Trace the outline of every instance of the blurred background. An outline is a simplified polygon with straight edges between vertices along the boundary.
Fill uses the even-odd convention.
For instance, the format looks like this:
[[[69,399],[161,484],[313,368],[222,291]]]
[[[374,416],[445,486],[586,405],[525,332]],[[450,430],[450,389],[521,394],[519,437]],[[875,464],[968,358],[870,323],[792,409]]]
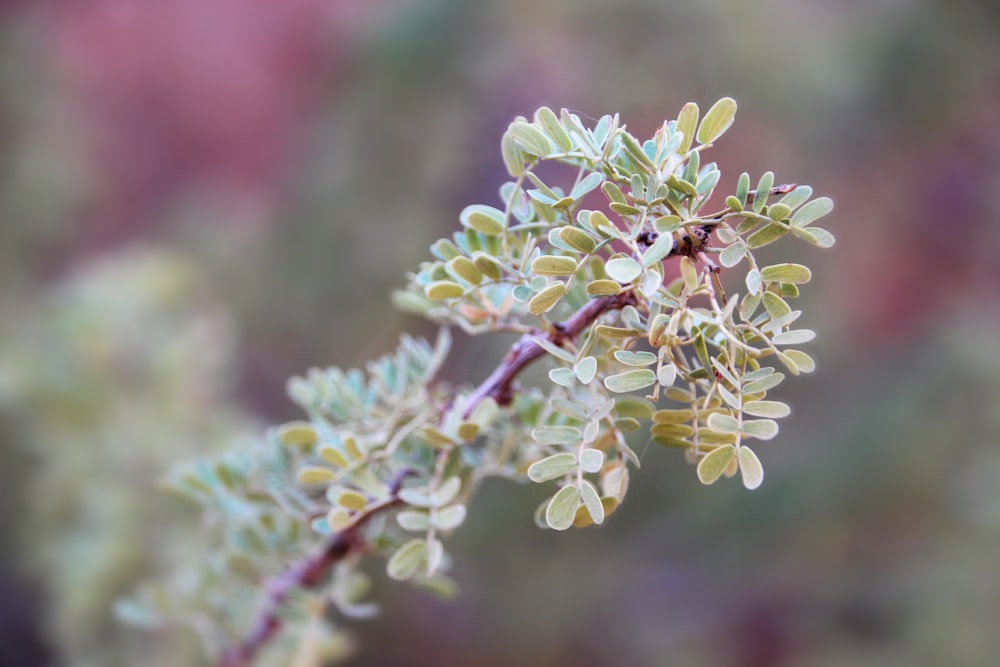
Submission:
[[[530,515],[544,490],[488,483],[452,544],[462,596],[446,604],[399,585],[379,585],[382,617],[348,624],[360,639],[351,665],[662,665],[737,666],[995,665],[1000,648],[1000,7],[990,0],[620,1],[304,0],[264,3],[221,0],[30,2],[0,2],[0,657],[0,665],[195,665],[187,652],[115,623],[109,604],[141,580],[167,571],[205,539],[190,506],[155,490],[170,462],[226,448],[271,423],[299,416],[284,396],[284,379],[313,365],[357,365],[392,348],[400,331],[431,335],[428,325],[393,311],[388,298],[470,202],[494,203],[504,173],[497,142],[510,119],[544,104],[593,116],[619,111],[633,133],[646,136],[690,99],[705,108],[725,94],[740,100],[738,120],[713,154],[729,190],[741,171],[775,170],[778,182],[808,183],[838,204],[826,225],[839,237],[833,251],[782,242],[776,253],[798,253],[815,272],[799,303],[821,338],[809,346],[820,371],[782,386],[795,411],[776,440],[760,451],[768,476],[762,489],[748,494],[736,481],[704,489],[674,450],[649,448],[625,506],[602,528],[557,535],[535,529]],[[508,341],[459,338],[448,376],[477,382],[500,359]]]

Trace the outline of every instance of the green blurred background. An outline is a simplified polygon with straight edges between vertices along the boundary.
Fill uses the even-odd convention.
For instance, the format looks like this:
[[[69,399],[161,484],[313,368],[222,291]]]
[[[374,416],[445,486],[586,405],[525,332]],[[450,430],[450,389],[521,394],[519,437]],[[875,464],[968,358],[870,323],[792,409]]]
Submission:
[[[820,371],[784,386],[794,411],[778,439],[761,452],[768,479],[752,494],[733,482],[705,489],[675,451],[646,450],[628,501],[605,527],[561,535],[536,530],[530,516],[542,490],[488,483],[452,544],[463,596],[447,604],[398,585],[380,584],[381,618],[347,624],[359,637],[353,665],[661,665],[736,666],[996,665],[1000,651],[1000,7],[991,0],[628,1],[294,0],[266,3],[219,0],[37,2],[7,0],[0,10],[0,665],[196,665],[189,643],[122,629],[108,607],[139,580],[167,572],[207,542],[191,506],[156,490],[170,462],[231,447],[273,422],[298,416],[284,396],[284,379],[313,365],[357,365],[392,348],[401,330],[431,335],[429,326],[391,310],[389,297],[469,202],[493,203],[504,174],[497,143],[508,121],[543,104],[594,116],[618,111],[633,132],[647,135],[691,99],[705,108],[726,94],[740,102],[737,122],[714,152],[730,190],[741,170],[809,184],[838,203],[828,227],[839,237],[834,251],[781,243],[815,270],[800,302],[820,338],[810,347]],[[448,377],[477,382],[502,355],[508,340],[459,339]]]

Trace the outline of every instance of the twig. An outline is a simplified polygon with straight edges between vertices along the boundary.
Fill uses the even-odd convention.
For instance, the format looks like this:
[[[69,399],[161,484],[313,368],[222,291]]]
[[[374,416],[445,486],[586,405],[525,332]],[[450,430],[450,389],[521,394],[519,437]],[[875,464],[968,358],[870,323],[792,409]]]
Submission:
[[[347,528],[329,537],[319,550],[299,561],[283,573],[269,580],[265,586],[267,597],[259,614],[250,629],[241,641],[224,651],[219,662],[219,667],[250,667],[258,651],[279,632],[283,624],[279,612],[292,591],[299,588],[310,588],[319,584],[334,565],[362,548],[361,530],[367,522],[377,515],[404,503],[396,496],[408,471],[391,486],[391,495],[380,503],[373,506],[360,516]]]
[[[734,209],[728,207],[701,219],[708,221],[703,224],[690,227],[676,235],[673,246],[664,259],[680,255],[690,256],[699,251],[709,240],[709,236],[716,225],[721,221],[722,217],[730,213],[737,213]],[[782,184],[771,188],[768,192],[769,196],[788,194],[796,188],[798,184]],[[652,245],[659,236],[655,231],[645,231],[640,236],[639,241],[641,245],[648,247]],[[754,202],[757,194],[755,190],[747,193],[747,203]]]
[[[223,652],[218,667],[249,667],[257,654],[281,629],[282,623],[279,613],[291,592],[298,588],[309,588],[318,585],[335,564],[364,547],[361,532],[365,524],[375,516],[402,504],[397,495],[403,480],[402,476],[391,486],[391,495],[381,503],[373,506],[355,520],[352,525],[327,539],[319,550],[300,561],[266,583],[267,599],[251,628],[240,642]],[[601,297],[591,301],[564,322],[553,324],[547,334],[537,331],[523,335],[494,372],[475,390],[466,405],[466,414],[487,396],[493,396],[501,406],[509,404],[513,397],[512,382],[523,369],[545,353],[535,340],[542,335],[554,344],[561,346],[573,340],[588,326],[604,313],[637,302],[633,292],[626,291],[619,294]]]
[[[513,381],[524,368],[543,355],[545,351],[537,342],[538,338],[543,337],[553,344],[561,347],[567,342],[574,341],[582,331],[604,313],[636,303],[635,294],[631,291],[625,291],[618,294],[601,297],[590,302],[565,321],[552,324],[548,333],[537,331],[524,334],[512,347],[504,359],[491,375],[478,386],[469,398],[462,413],[467,419],[477,404],[487,397],[493,397],[499,405],[508,405],[513,399]]]

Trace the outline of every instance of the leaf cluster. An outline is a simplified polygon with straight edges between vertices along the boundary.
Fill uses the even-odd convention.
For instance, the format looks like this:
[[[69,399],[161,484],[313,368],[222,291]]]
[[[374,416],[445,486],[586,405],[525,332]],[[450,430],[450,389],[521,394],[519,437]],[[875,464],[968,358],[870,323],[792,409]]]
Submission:
[[[175,486],[203,502],[219,518],[235,567],[262,576],[274,561],[340,535],[356,537],[366,555],[385,555],[388,575],[448,595],[455,587],[446,576],[451,560],[442,540],[466,520],[468,501],[484,477],[497,476],[551,486],[552,492],[535,513],[538,525],[557,530],[601,524],[625,501],[632,469],[641,463],[632,446],[641,438],[682,450],[704,484],[739,473],[749,490],[763,483],[763,467],[752,446],[774,438],[791,407],[767,395],[790,375],[813,372],[815,361],[799,348],[816,334],[797,325],[802,312],[792,306],[812,272],[799,263],[761,264],[754,253],[788,235],[824,249],[835,243],[831,233],[813,224],[833,208],[828,197],[813,198],[809,186],[776,185],[772,172],[763,173],[752,190],[749,174],[741,174],[734,193],[716,195],[721,170],[702,156],[732,125],[737,103],[724,97],[703,115],[690,103],[645,141],[632,136],[614,114],[589,127],[574,113],[540,108],[532,118],[515,118],[501,139],[501,153],[511,179],[500,186],[497,205],[472,204],[459,213],[460,231],[432,245],[432,256],[393,297],[398,306],[444,325],[436,347],[404,336],[396,353],[370,363],[365,370],[316,369],[289,382],[289,394],[307,417],[273,430],[250,469],[204,464],[180,475]],[[448,326],[471,333],[516,332],[523,337],[497,372],[478,387],[449,387],[433,379],[449,348]],[[359,551],[337,562],[323,588],[345,614],[372,609],[357,599]],[[550,382],[543,389],[513,389],[521,353],[524,364],[544,356]],[[724,292],[719,273],[736,273],[744,294]],[[707,205],[721,199],[726,205],[712,212]]]

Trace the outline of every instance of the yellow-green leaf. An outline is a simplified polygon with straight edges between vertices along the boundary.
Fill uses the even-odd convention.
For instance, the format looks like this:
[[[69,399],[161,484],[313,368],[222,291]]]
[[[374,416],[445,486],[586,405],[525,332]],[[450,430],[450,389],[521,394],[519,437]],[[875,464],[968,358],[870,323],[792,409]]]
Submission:
[[[457,276],[473,284],[478,284],[482,281],[483,275],[476,267],[473,261],[464,256],[459,256],[450,260],[448,264],[450,270]]]
[[[313,426],[310,422],[300,421],[294,421],[281,426],[278,432],[278,436],[283,445],[290,446],[295,446],[308,447],[314,445],[317,440],[317,435]]]
[[[698,129],[697,139],[700,144],[707,144],[715,141],[732,125],[737,109],[737,104],[735,100],[729,97],[725,97],[716,102],[706,113]]]
[[[429,299],[436,300],[442,300],[457,297],[464,294],[465,289],[461,284],[451,281],[441,280],[429,283],[425,288],[425,294]]]
[[[803,265],[790,263],[767,266],[761,270],[761,277],[764,281],[797,284],[804,284],[810,281],[811,277],[811,272],[809,268]]]
[[[737,451],[734,445],[723,445],[710,452],[702,458],[697,467],[697,476],[702,483],[708,485],[712,484],[719,479],[729,465],[737,456]]]
[[[699,115],[699,109],[697,104],[690,102],[683,106],[678,116],[676,124],[676,131],[683,132],[684,138],[678,150],[678,154],[683,154],[689,151],[694,138]]]
[[[543,106],[536,111],[535,116],[535,120],[545,131],[549,137],[562,151],[567,152],[573,150],[573,142],[555,114],[550,108]]]
[[[328,468],[317,466],[304,466],[298,472],[297,476],[300,483],[306,485],[310,485],[321,484],[333,481],[335,477],[334,471]]]
[[[493,207],[484,205],[469,205],[460,213],[460,220],[463,225],[489,236],[497,235],[503,232],[505,228],[505,213]]]
[[[578,265],[576,260],[570,257],[550,255],[543,255],[534,259],[531,265],[532,272],[538,275],[547,275],[551,276],[570,275],[576,271]]]
[[[606,377],[604,381],[606,388],[615,393],[625,393],[639,390],[652,385],[656,382],[656,375],[652,370],[646,369],[638,369]]]
[[[356,511],[364,509],[367,505],[367,499],[363,494],[350,490],[345,490],[338,495],[337,500],[337,504],[348,510]]]
[[[558,302],[566,292],[566,284],[560,281],[557,281],[547,287],[533,297],[528,303],[528,309],[531,314],[538,315],[546,312],[552,309]]]
[[[532,464],[527,471],[527,475],[530,480],[537,483],[541,483],[567,474],[576,470],[578,466],[577,458],[571,453],[563,452],[545,458]]]
[[[545,520],[547,525],[556,530],[566,530],[572,525],[578,507],[580,503],[580,493],[576,486],[570,485],[559,490],[548,503],[545,513]]]
[[[626,257],[617,257],[606,262],[605,267],[605,271],[609,277],[621,283],[630,283],[642,273],[642,266],[632,258]]]
[[[571,247],[585,253],[592,253],[596,247],[596,241],[589,234],[582,230],[571,226],[565,226],[559,229],[559,238],[565,243]]]
[[[412,578],[420,569],[427,557],[427,544],[422,538],[415,538],[401,546],[390,559],[387,565],[387,573],[392,579],[403,580]]]
[[[740,471],[745,488],[749,490],[753,490],[759,487],[763,480],[763,471],[761,463],[754,452],[748,447],[742,446],[738,453]]]
[[[603,523],[605,516],[605,512],[599,495],[596,489],[591,482],[585,480],[580,484],[579,491],[580,497],[590,516],[594,523],[599,525]]]
[[[593,296],[613,295],[618,294],[621,289],[621,285],[617,281],[606,279],[598,279],[587,284],[586,289],[587,293]]]

